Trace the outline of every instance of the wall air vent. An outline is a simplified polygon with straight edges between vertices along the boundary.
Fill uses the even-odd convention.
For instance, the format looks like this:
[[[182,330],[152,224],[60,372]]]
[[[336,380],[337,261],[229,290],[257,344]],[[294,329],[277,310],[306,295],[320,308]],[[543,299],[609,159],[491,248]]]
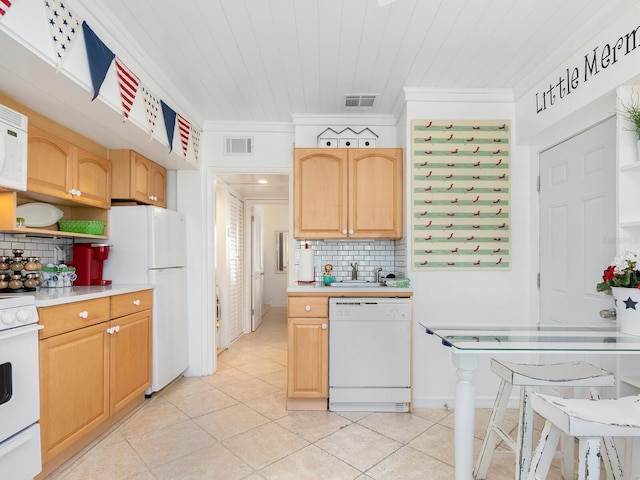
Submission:
[[[224,153],[227,155],[253,155],[253,137],[225,137],[224,141],[225,141]]]
[[[375,102],[376,95],[366,94],[368,95],[345,95],[345,108],[358,108],[365,109],[372,108]]]

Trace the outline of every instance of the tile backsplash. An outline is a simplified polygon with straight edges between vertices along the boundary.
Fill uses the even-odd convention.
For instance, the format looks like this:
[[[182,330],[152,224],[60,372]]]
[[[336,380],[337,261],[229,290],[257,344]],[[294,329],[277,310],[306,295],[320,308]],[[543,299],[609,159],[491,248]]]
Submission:
[[[54,263],[56,247],[61,248],[67,262],[71,259],[73,239],[67,238],[60,238],[22,237],[15,236],[11,234],[0,233],[0,256],[6,256],[13,257],[12,249],[24,249],[23,257],[39,257],[42,264]]]
[[[332,273],[338,280],[351,280],[352,264],[357,263],[358,279],[375,281],[375,268],[382,268],[381,277],[392,273],[399,277],[404,277],[407,269],[406,256],[406,240],[401,240],[360,240],[356,241],[340,240],[318,240],[296,241],[294,248],[304,250],[306,242],[314,251],[315,265],[315,281],[322,281],[325,264],[331,264],[333,268]],[[299,255],[295,253],[295,279],[297,279],[297,270],[299,262]]]

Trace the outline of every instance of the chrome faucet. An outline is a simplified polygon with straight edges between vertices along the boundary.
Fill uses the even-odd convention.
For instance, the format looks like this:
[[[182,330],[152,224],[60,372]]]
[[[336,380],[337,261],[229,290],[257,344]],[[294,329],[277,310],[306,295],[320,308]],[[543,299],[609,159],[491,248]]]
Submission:
[[[382,267],[379,267],[375,269],[375,279],[376,283],[380,283],[381,280],[380,275],[382,271]]]
[[[352,269],[351,275],[351,279],[353,280],[357,280],[358,279],[357,262],[350,264]]]

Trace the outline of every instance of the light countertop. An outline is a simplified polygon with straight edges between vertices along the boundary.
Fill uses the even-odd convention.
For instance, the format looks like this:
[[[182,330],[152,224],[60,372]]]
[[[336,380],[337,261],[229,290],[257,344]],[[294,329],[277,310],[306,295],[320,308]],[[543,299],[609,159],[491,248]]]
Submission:
[[[109,296],[134,292],[154,288],[150,285],[142,284],[133,285],[117,284],[103,286],[80,286],[56,288],[40,288],[35,292],[24,293],[19,295],[31,295],[35,297],[36,307],[44,307],[94,299]]]
[[[346,296],[387,296],[391,297],[396,296],[413,296],[413,288],[402,288],[383,286],[385,287],[334,287],[326,286],[321,282],[317,282],[312,284],[296,285],[287,287],[287,293],[294,294],[324,295],[333,297]]]

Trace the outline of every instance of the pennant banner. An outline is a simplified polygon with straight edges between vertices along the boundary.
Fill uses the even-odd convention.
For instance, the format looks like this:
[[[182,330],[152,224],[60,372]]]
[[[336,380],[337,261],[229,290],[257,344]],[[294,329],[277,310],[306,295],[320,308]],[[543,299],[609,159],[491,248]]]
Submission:
[[[159,100],[143,85],[142,86],[143,99],[148,129],[150,136],[154,134],[156,123],[157,123],[160,106]]]
[[[59,70],[71,47],[80,30],[80,18],[72,12],[66,2],[62,0],[45,0],[45,6],[47,10],[48,18],[48,23],[53,47],[55,55],[56,67]],[[8,2],[8,0],[0,0],[0,2]]]
[[[197,128],[198,127],[192,125],[191,130],[191,136],[193,145],[196,164],[199,164],[199,152],[200,142],[201,130]]]
[[[2,18],[6,13],[12,5],[12,1],[8,0],[0,0],[0,18]]]
[[[183,153],[186,158],[188,148],[190,132],[190,123],[180,115],[177,115],[178,121],[178,125],[183,149]]]
[[[91,29],[84,20],[82,26],[85,39],[85,43],[87,55],[94,93],[93,100],[98,96],[100,89],[115,55],[99,38]]]
[[[131,108],[136,96],[139,84],[139,79],[124,65],[120,59],[116,57],[115,62],[116,60],[117,73],[123,111],[124,120],[125,122],[128,118]]]
[[[176,118],[176,112],[168,106],[165,102],[161,100],[160,102],[161,104],[165,125],[168,141],[170,148],[169,152],[171,152],[173,147],[172,146],[174,134]]]

